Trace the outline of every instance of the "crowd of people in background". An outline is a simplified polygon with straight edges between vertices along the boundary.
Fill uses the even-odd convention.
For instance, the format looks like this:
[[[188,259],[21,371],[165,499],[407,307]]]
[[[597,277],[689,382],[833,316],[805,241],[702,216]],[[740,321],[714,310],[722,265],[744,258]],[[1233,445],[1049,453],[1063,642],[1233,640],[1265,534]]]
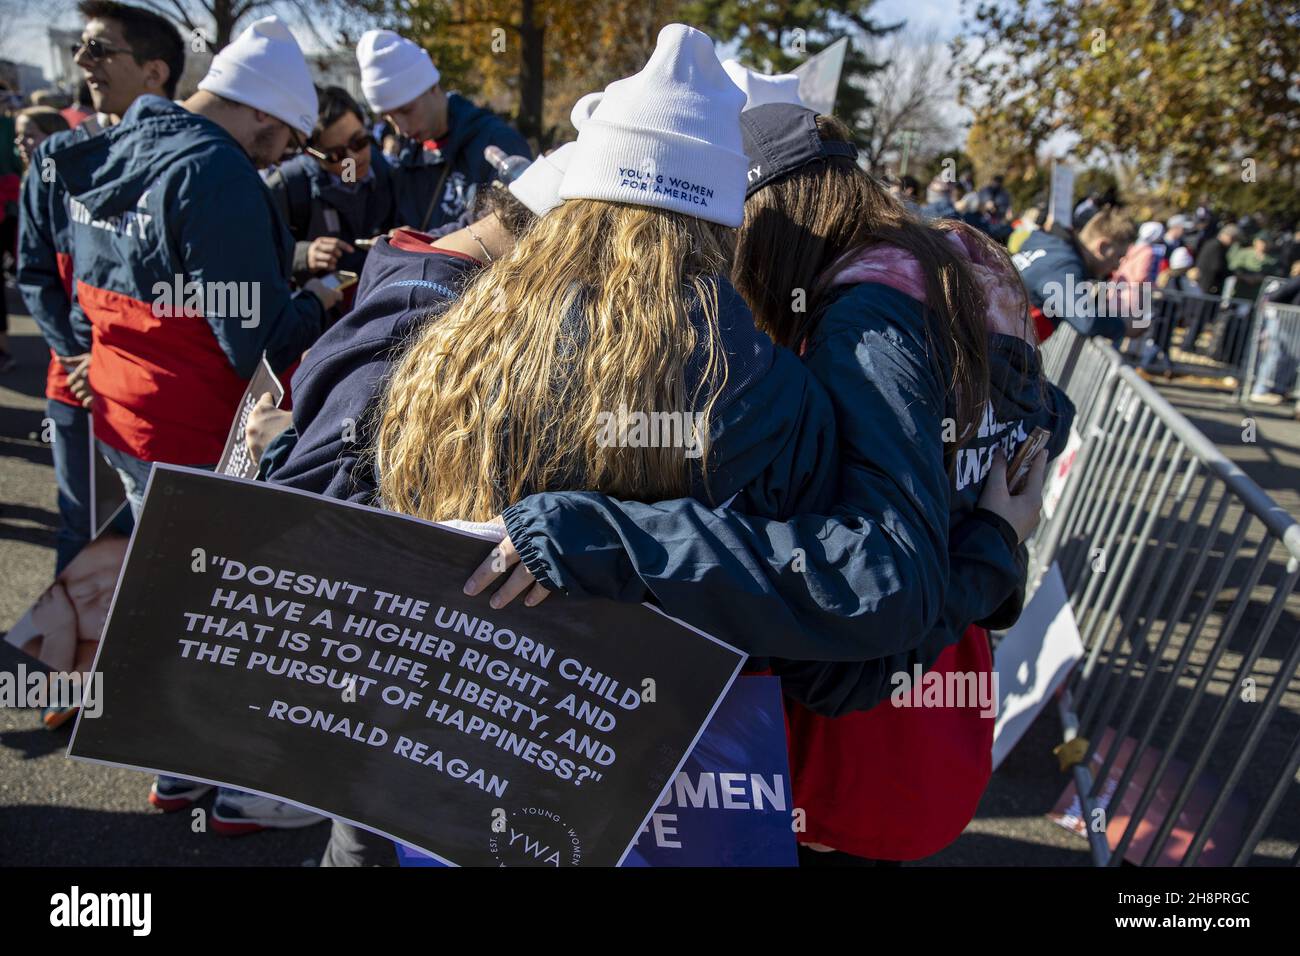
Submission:
[[[928,184],[921,202],[919,181],[908,175],[887,178],[890,190],[904,205],[926,219],[960,219],[1006,246],[1025,274],[1031,297],[1041,298],[1045,282],[1060,282],[1065,275],[1115,283],[1123,299],[1123,288],[1146,288],[1183,296],[1218,297],[1253,301],[1261,292],[1268,301],[1289,305],[1300,304],[1300,222],[1269,232],[1253,215],[1226,222],[1208,205],[1200,205],[1192,214],[1176,213],[1166,219],[1131,222],[1115,189],[1089,192],[1074,206],[1070,223],[1054,237],[1046,227],[1048,196],[1039,196],[1017,213],[1003,175],[995,175],[978,191],[969,172],[954,178],[937,177]],[[1137,363],[1145,371],[1170,376],[1174,369],[1169,350],[1174,310],[1148,307],[1138,322],[1102,321],[1076,316],[1070,320],[1083,334],[1101,334],[1117,343],[1126,338],[1135,342]],[[1279,364],[1296,362],[1271,326],[1260,331],[1260,368],[1250,400],[1266,404],[1281,404],[1294,389],[1294,376],[1279,372]],[[1217,314],[1209,308],[1190,309],[1181,343],[1190,350]],[[1091,242],[1106,241],[1106,254],[1087,248]],[[1040,334],[1050,334],[1053,323],[1040,325]],[[1262,289],[1268,278],[1285,280]]]
[[[1133,226],[1113,197],[1087,196],[1070,224],[1044,222],[1045,200],[1018,212],[1005,182],[883,181],[862,170],[848,128],[801,105],[797,80],[718,61],[711,38],[680,23],[665,27],[645,68],[574,104],[576,139],[539,158],[506,120],[451,90],[424,48],[389,30],[367,31],[355,48],[364,103],[338,87],[316,88],[294,34],[276,16],[259,19],[217,54],[198,88],[177,99],[185,49],[176,26],[156,13],[112,0],[84,0],[76,61],[86,80],[76,106],[44,100],[13,111],[15,154],[0,176],[19,289],[50,350],[46,387],[62,526],[56,560],[61,571],[89,540],[90,441],[121,478],[135,519],[155,462],[214,468],[248,380],[264,360],[291,388],[284,410],[264,399],[247,432],[264,481],[492,533],[501,539],[465,589],[536,606],[554,593],[650,603],[748,652],[753,668],[781,675],[786,693],[795,805],[809,809],[802,864],[900,862],[936,853],[969,823],[991,772],[992,718],[958,706],[908,710],[889,706],[890,675],[912,668],[987,674],[993,667],[987,631],[1014,623],[1024,597],[1027,538],[1037,521],[1046,461],[1066,445],[1074,408],[1043,374],[1038,347],[1062,321],[1114,341],[1139,334],[1133,321],[1060,307],[1054,287],[1103,279],[1217,294],[1228,275],[1295,273],[1298,232],[1281,244],[1203,213]],[[684,449],[602,442],[592,425],[602,409],[672,410],[697,423]],[[316,813],[224,788],[214,798],[213,829],[230,835],[323,822]],[[392,843],[335,820],[324,861],[332,866],[392,862]],[[148,799],[165,812],[192,806],[211,786],[159,775]],[[1036,428],[1050,437],[1021,486],[1006,464]]]

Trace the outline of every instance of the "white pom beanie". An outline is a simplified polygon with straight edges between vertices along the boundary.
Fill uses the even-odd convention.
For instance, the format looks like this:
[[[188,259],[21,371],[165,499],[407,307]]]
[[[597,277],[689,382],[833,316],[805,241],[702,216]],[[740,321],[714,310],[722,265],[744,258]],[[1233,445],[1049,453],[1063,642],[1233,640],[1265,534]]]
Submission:
[[[300,48],[287,26],[277,16],[269,16],[253,22],[238,38],[215,55],[208,72],[197,88],[272,115],[309,137],[317,120],[318,104],[316,92],[307,64]]]
[[[369,30],[362,35],[356,50],[361,76],[362,91],[372,109],[380,114],[405,106],[439,82],[440,74],[429,55],[422,47],[390,30]]]
[[[538,217],[542,216],[563,202],[559,195],[560,186],[578,144],[571,142],[561,146],[548,155],[539,156],[506,188]]]
[[[708,35],[681,24],[669,24],[659,34],[656,49],[641,72],[608,85],[601,100],[579,131],[577,145],[560,188],[560,199],[587,198],[661,208],[732,227],[742,224],[747,168],[738,120],[746,98],[721,68]]]
[[[804,105],[799,95],[799,77],[793,74],[766,75],[747,68],[734,59],[729,59],[721,64],[729,77],[746,95],[745,110],[772,103],[787,103],[800,106]]]

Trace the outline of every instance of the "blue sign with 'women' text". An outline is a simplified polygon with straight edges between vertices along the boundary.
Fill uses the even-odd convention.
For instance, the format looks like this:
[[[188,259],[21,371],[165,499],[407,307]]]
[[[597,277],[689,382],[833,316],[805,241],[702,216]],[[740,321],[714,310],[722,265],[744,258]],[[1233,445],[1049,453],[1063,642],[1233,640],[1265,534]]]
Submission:
[[[785,728],[778,677],[741,677],[735,681],[696,745],[650,815],[635,846],[624,861],[624,866],[796,866],[797,860]],[[399,844],[397,850],[401,866],[441,866],[433,857]]]

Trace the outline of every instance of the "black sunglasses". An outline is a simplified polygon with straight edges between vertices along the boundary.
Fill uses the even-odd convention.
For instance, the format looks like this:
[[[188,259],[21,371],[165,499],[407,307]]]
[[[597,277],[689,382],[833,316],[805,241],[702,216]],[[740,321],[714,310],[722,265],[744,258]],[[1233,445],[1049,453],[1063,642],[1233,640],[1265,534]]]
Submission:
[[[307,139],[298,130],[287,124],[283,124],[290,130],[290,140],[277,162],[282,163],[294,158],[305,151]]]
[[[134,55],[132,51],[126,48],[117,48],[110,46],[95,38],[83,39],[69,45],[74,59],[85,49],[90,60],[97,62],[118,54],[126,53]]]
[[[323,151],[315,147],[308,147],[305,152],[320,160],[330,163],[340,163],[351,153],[359,153],[373,145],[374,139],[372,135],[364,131],[358,133],[344,145],[332,147]]]

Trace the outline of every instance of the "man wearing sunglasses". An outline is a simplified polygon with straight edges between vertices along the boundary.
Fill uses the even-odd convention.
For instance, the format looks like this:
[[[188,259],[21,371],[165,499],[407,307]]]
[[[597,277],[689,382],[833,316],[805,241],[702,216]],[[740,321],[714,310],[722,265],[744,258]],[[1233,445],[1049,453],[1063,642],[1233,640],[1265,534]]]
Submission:
[[[274,370],[283,374],[321,333],[325,310],[337,302],[339,293],[313,281],[295,295],[288,284],[293,245],[258,172],[307,140],[317,115],[317,98],[303,53],[287,27],[275,16],[258,20],[215,56],[197,92],[179,105],[157,96],[139,96],[112,129],[52,153],[55,171],[70,196],[75,294],[93,329],[90,381],[94,432],[100,453],[120,474],[134,515],[138,515],[153,462],[212,467],[219,459],[242,394],[265,353]],[[303,826],[319,819],[268,800],[258,804],[255,819],[242,806],[226,813],[220,796],[212,820],[219,832],[246,832],[268,826]],[[163,810],[182,810],[212,788],[192,781],[159,775],[149,800]]]
[[[184,66],[184,51],[177,30],[156,14],[110,0],[85,0],[77,9],[87,19],[80,40],[72,46],[73,57],[89,88],[95,110],[119,119],[140,95],[173,96]]]
[[[355,247],[354,241],[383,235],[397,225],[390,169],[366,128],[364,114],[353,98],[337,86],[318,90],[319,113],[304,154],[281,164],[267,176],[267,183],[295,240],[293,275],[299,284],[338,269],[361,273],[367,249]]]
[[[88,383],[91,336],[90,322],[75,306],[72,291],[72,229],[66,192],[58,178],[42,175],[48,156],[65,146],[87,139],[100,130],[92,116],[69,131],[53,134],[35,150],[22,188],[18,260],[18,289],[51,350],[46,382],[46,413],[54,428],[52,449],[61,524],[57,539],[56,573],[66,566],[90,539],[90,487],[89,416],[86,408],[92,400]],[[175,25],[156,13],[110,0],[83,0],[78,9],[86,21],[81,40],[75,45],[74,59],[82,69],[93,107],[103,116],[120,117],[140,95],[153,94],[172,98],[184,65],[184,45]]]

